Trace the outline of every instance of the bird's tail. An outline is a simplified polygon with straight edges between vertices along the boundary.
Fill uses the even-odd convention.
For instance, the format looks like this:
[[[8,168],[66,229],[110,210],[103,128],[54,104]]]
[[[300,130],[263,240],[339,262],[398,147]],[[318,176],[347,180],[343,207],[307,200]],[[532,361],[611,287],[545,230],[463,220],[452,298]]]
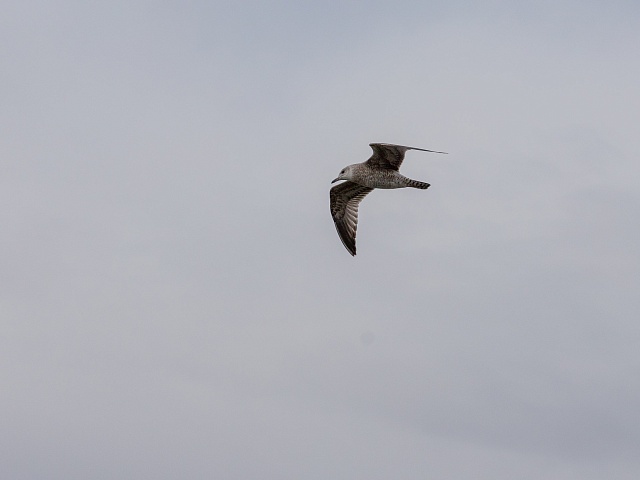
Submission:
[[[421,189],[426,189],[431,185],[428,183],[415,180],[409,179],[407,185],[409,187],[411,187]]]

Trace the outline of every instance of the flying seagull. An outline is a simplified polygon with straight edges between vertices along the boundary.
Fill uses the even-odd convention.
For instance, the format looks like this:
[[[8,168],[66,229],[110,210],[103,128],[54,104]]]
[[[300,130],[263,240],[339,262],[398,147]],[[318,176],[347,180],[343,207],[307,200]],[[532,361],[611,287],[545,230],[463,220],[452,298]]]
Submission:
[[[339,237],[346,248],[352,256],[356,256],[356,234],[358,218],[358,206],[365,196],[375,188],[384,189],[390,189],[410,187],[422,189],[427,189],[431,184],[410,179],[400,174],[399,170],[407,150],[417,150],[435,153],[447,153],[392,144],[372,143],[373,155],[365,162],[350,165],[342,169],[338,177],[331,182],[332,183],[342,180],[346,181],[331,188],[330,193],[330,209]]]

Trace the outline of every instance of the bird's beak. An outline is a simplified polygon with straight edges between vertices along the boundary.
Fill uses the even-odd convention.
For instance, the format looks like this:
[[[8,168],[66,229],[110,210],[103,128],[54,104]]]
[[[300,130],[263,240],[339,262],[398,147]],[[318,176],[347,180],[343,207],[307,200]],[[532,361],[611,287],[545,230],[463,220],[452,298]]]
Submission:
[[[335,179],[331,181],[332,184],[340,180],[339,176],[338,178]]]

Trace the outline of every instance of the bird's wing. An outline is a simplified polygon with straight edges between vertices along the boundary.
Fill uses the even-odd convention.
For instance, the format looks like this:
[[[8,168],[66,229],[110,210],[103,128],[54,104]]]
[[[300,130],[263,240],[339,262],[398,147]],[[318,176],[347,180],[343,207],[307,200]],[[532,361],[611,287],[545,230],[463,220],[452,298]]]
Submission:
[[[447,153],[412,147],[391,144],[373,143],[369,145],[373,150],[373,155],[367,160],[366,164],[374,168],[378,168],[395,170],[398,171],[404,159],[405,152],[408,150],[417,150],[435,153]]]
[[[358,218],[358,208],[359,204],[365,196],[374,189],[362,186],[351,181],[347,181],[331,188],[330,193],[330,210],[339,236],[342,242],[351,255],[355,257],[356,251],[356,234]]]

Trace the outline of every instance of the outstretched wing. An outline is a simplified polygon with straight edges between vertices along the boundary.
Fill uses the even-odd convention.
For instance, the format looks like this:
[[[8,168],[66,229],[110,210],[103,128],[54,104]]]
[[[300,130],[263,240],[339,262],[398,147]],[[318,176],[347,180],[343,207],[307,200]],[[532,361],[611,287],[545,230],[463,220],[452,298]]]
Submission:
[[[342,242],[351,255],[355,257],[356,251],[356,244],[355,240],[356,236],[358,217],[358,208],[359,204],[366,195],[374,189],[362,186],[351,181],[347,181],[330,189],[330,210],[339,236]]]
[[[405,152],[408,150],[417,150],[435,153],[447,153],[412,147],[391,144],[373,143],[369,145],[373,150],[373,155],[367,160],[366,164],[374,168],[389,169],[398,171],[404,159]]]

